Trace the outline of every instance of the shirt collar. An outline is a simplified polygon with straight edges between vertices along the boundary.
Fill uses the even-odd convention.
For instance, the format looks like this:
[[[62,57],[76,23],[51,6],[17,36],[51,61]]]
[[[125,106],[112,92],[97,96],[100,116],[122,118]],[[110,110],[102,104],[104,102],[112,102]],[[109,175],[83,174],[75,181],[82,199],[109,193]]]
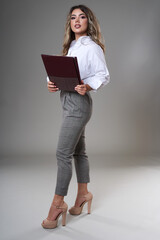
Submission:
[[[83,44],[83,45],[87,45],[91,40],[90,36],[82,36],[77,39],[79,40],[74,40],[72,41],[70,46],[73,47],[78,47]]]

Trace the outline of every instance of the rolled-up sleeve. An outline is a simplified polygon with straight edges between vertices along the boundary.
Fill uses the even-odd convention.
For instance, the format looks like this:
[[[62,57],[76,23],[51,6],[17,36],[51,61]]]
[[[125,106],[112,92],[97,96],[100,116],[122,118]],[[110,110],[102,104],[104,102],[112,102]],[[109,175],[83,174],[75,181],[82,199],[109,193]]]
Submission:
[[[110,77],[109,73],[105,59],[103,51],[100,46],[96,45],[92,45],[92,49],[90,49],[88,56],[88,62],[90,70],[90,71],[92,74],[92,75],[84,79],[85,84],[88,84],[93,90],[97,90],[98,88],[107,84],[110,82]]]

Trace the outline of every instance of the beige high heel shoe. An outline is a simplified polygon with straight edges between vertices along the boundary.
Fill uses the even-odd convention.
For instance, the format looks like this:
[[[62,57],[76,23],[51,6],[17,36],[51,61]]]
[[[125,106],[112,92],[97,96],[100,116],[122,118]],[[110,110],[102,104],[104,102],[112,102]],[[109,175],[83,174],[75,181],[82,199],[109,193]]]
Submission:
[[[91,205],[93,197],[92,193],[88,192],[89,193],[85,195],[78,198],[82,198],[84,200],[79,207],[77,207],[73,206],[70,210],[69,208],[69,213],[72,215],[80,215],[83,209],[83,207],[87,202],[88,204],[88,214],[92,213],[91,212]]]
[[[47,218],[44,220],[43,220],[42,224],[41,224],[43,228],[49,229],[53,229],[57,227],[58,223],[58,220],[61,215],[62,215],[62,226],[65,226],[66,224],[66,215],[68,207],[68,206],[64,201],[63,204],[60,206],[56,206],[52,205],[53,208],[55,208],[55,210],[58,209],[62,209],[62,210],[57,216],[55,220],[48,220]]]

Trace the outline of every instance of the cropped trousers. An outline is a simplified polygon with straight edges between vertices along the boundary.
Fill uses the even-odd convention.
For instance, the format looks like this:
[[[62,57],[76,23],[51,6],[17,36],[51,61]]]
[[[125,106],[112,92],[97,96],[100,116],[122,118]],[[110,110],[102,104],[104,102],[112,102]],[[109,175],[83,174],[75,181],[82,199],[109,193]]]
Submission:
[[[88,92],[84,95],[81,95],[76,92],[71,92],[61,91],[60,95],[62,106],[63,112],[63,116],[57,148],[56,154],[57,160],[57,181],[56,185],[55,194],[65,196],[67,195],[69,185],[72,175],[72,159],[74,159],[75,166],[77,179],[77,183],[87,183],[90,181],[89,172],[89,166],[88,157],[86,153],[85,140],[85,127],[91,116],[92,112],[92,100],[90,95]]]

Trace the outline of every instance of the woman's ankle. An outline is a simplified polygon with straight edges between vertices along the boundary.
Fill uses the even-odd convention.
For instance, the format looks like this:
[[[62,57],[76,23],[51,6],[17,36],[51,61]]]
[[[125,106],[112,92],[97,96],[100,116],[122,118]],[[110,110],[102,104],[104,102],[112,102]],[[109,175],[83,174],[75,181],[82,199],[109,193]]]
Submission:
[[[64,196],[58,195],[54,195],[54,197],[52,203],[52,204],[56,206],[60,206],[64,201]]]
[[[88,191],[81,191],[83,192],[78,192],[77,194],[77,198],[82,197],[88,194]]]
[[[77,197],[83,196],[87,194],[87,192],[88,194],[87,183],[78,183],[78,188]]]

